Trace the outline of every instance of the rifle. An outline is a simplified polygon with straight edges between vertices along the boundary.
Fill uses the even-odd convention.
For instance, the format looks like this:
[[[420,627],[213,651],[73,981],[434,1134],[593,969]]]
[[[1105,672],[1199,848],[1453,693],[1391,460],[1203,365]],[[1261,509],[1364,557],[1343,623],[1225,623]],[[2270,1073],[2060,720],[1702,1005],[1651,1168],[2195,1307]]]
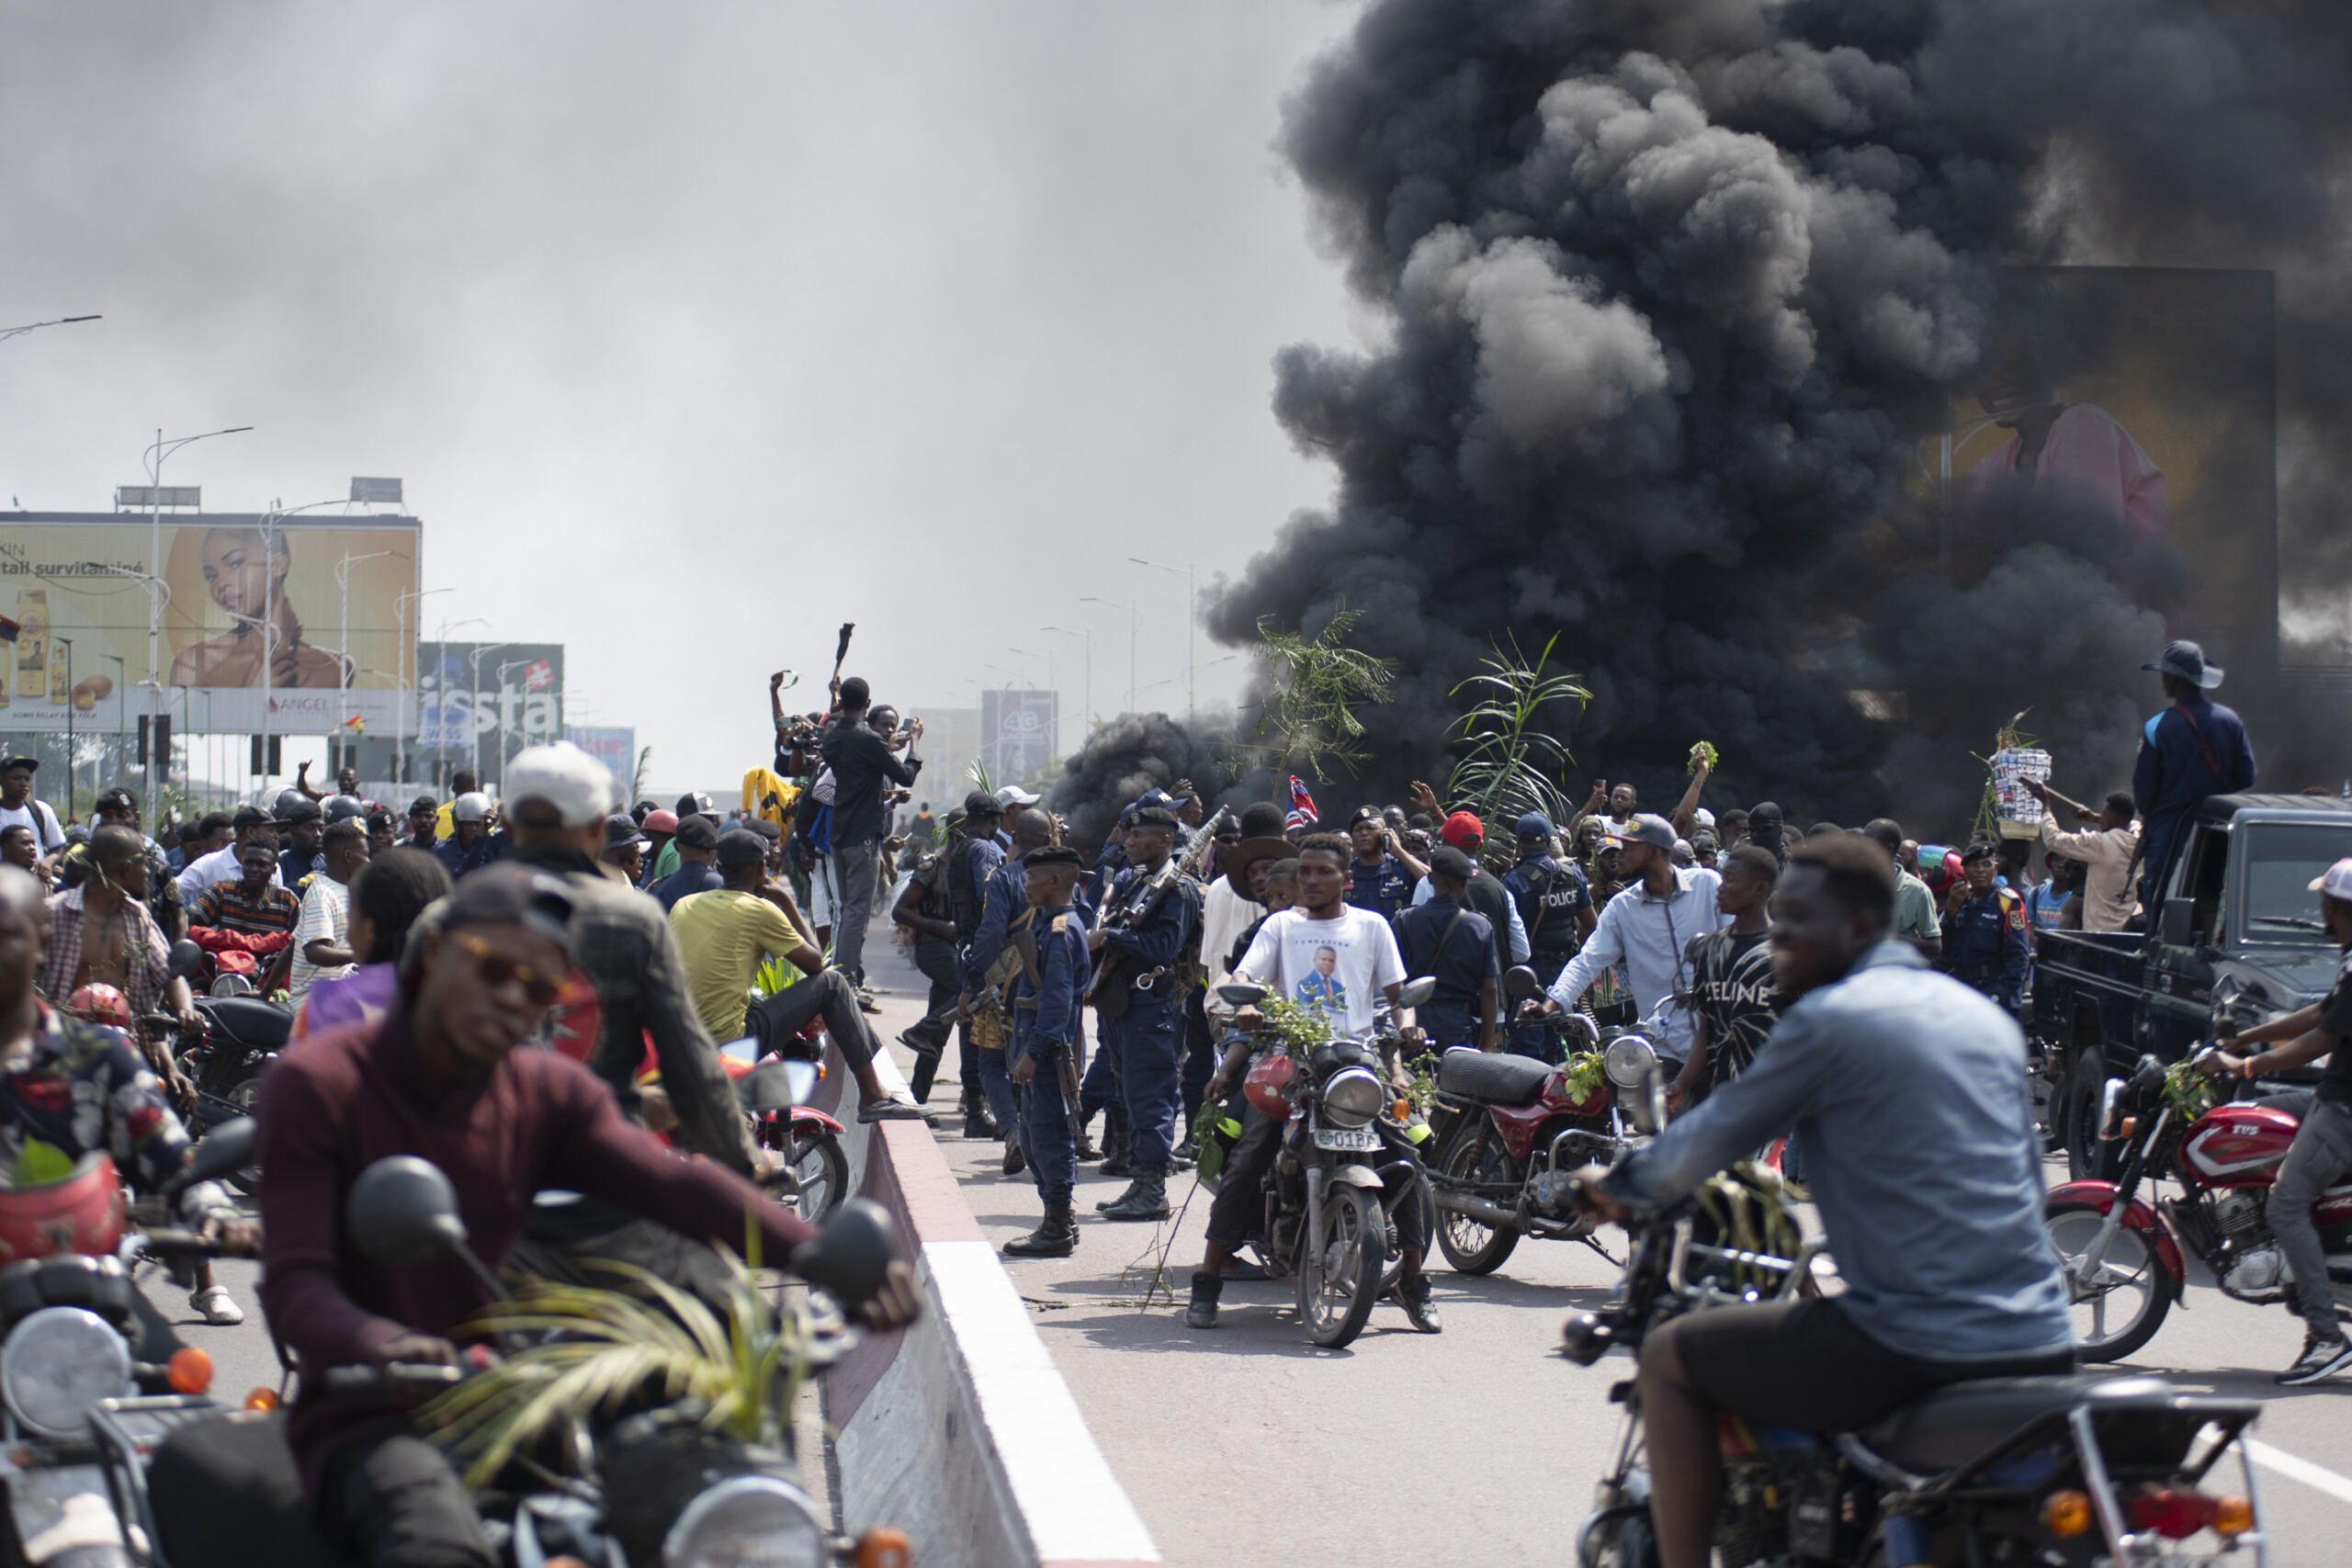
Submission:
[[[1182,857],[1171,856],[1151,877],[1136,885],[1126,900],[1105,916],[1102,930],[1133,930],[1153,919],[1181,877],[1197,877],[1215,844],[1215,829],[1229,812],[1222,807],[1196,831],[1193,842]],[[1122,966],[1108,955],[1094,970],[1081,1001],[1092,1003],[1107,975]]]

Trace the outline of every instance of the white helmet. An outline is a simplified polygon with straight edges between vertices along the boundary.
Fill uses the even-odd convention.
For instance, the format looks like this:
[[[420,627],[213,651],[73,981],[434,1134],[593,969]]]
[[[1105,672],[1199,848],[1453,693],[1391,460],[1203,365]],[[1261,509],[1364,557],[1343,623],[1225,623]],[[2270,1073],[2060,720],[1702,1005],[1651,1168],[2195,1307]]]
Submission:
[[[452,821],[483,821],[488,818],[491,804],[488,795],[480,792],[468,792],[458,795],[452,805]]]

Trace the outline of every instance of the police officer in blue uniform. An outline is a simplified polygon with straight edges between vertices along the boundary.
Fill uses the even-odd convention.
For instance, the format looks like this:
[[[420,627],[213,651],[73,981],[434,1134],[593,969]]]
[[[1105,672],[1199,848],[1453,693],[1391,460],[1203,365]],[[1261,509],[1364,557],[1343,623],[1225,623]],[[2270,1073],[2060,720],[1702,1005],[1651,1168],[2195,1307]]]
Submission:
[[[1012,980],[1018,976],[1007,955],[1014,936],[1032,922],[1023,857],[1050,844],[1053,829],[1050,816],[1035,807],[1022,808],[1012,825],[1012,851],[989,878],[981,919],[964,957],[963,1008],[968,1011],[987,992],[992,969],[997,972],[999,995],[1009,1004]],[[1010,1077],[1009,1037],[999,1049],[978,1048],[978,1077],[997,1129],[1004,1141],[1002,1173],[1010,1177],[1020,1173],[1025,1156],[1016,1134],[1017,1100]]]
[[[1427,867],[1403,852],[1401,842],[1379,807],[1368,805],[1358,807],[1351,819],[1348,831],[1356,854],[1350,866],[1350,886],[1343,900],[1352,907],[1366,909],[1391,919],[1409,901],[1417,883],[1428,874]]]
[[[1059,845],[1030,849],[1021,865],[1030,918],[1015,936],[1023,963],[1013,980],[1011,1077],[1019,1098],[1018,1136],[1045,1209],[1038,1230],[1006,1243],[1002,1251],[1013,1257],[1068,1257],[1079,1240],[1074,1206],[1077,1156],[1064,1074],[1074,1084],[1083,998],[1090,972],[1088,926],[1071,902],[1082,868],[1078,852]]]
[[[1500,879],[1519,912],[1531,951],[1527,962],[1546,992],[1593,929],[1598,919],[1590,888],[1580,868],[1552,854],[1553,823],[1544,813],[1527,813],[1516,824],[1518,863]],[[1544,1024],[1519,1026],[1510,1032],[1513,1050],[1556,1063],[1564,1058],[1564,1037]]]
[[[1955,977],[2014,1012],[2020,1006],[2030,948],[2029,922],[2022,895],[1996,884],[1996,850],[1991,844],[1980,841],[1970,845],[1962,853],[1964,880],[1952,886],[1941,920],[1944,966]]]
[[[2161,883],[2184,825],[2199,803],[2209,796],[2251,790],[2258,773],[2244,724],[2233,709],[2211,702],[2202,694],[2221,684],[2224,671],[2206,661],[2198,643],[2177,639],[2168,644],[2160,659],[2142,667],[2159,673],[2170,706],[2146,721],[2134,768],[2132,794],[2142,818],[2143,906],[2153,914],[2161,896]]]
[[[947,847],[947,883],[959,959],[959,1072],[965,1117],[963,1137],[994,1139],[1000,1134],[982,1080],[981,1065],[967,1002],[963,1001],[962,955],[967,953],[984,917],[987,887],[1004,857],[997,837],[1002,808],[989,792],[975,790],[967,795],[959,836]]]
[[[1096,992],[1100,1048],[1117,1077],[1125,1116],[1131,1185],[1120,1197],[1098,1206],[1106,1217],[1120,1220],[1159,1220],[1170,1215],[1165,1186],[1181,1133],[1181,1072],[1185,1039],[1177,984],[1183,956],[1197,938],[1200,891],[1189,879],[1181,878],[1148,917],[1136,910],[1144,890],[1173,852],[1178,819],[1164,807],[1151,806],[1135,812],[1125,843],[1130,864],[1115,877],[1091,942],[1107,970]]]
[[[1490,921],[1461,902],[1476,868],[1466,854],[1453,845],[1441,845],[1432,854],[1428,874],[1433,885],[1432,897],[1423,904],[1407,908],[1394,919],[1399,949],[1408,977],[1434,976],[1438,985],[1430,1000],[1415,1010],[1416,1021],[1426,1036],[1426,1049],[1436,1051],[1460,1046],[1491,1052],[1498,1049],[1497,1023],[1499,1009],[1499,973]]]

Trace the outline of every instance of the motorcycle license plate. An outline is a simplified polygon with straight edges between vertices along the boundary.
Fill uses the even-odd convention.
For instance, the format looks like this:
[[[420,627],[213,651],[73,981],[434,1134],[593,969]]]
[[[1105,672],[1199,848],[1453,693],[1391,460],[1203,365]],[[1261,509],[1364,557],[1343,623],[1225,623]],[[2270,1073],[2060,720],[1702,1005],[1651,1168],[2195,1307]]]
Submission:
[[[1375,1152],[1381,1147],[1378,1134],[1372,1129],[1340,1129],[1318,1127],[1314,1132],[1315,1144],[1318,1148],[1352,1152]]]

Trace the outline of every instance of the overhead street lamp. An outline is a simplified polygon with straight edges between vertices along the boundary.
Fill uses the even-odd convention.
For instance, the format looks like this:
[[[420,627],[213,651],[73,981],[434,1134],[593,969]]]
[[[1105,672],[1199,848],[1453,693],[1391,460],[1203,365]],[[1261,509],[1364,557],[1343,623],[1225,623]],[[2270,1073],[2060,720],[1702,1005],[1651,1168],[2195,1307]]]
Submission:
[[[1126,615],[1130,622],[1130,682],[1127,710],[1133,713],[1136,705],[1136,642],[1138,615],[1136,604],[1132,602],[1126,606],[1119,606],[1114,602],[1091,596],[1083,597],[1080,602],[1102,605]]]
[[[70,698],[70,692],[73,682],[72,660],[73,639],[52,634],[50,641],[63,648],[65,651],[65,677],[69,692],[67,705],[68,739],[66,760],[68,764],[67,815],[69,820],[73,818],[74,807],[74,796],[77,780],[77,762],[74,751],[74,707]]]
[[[445,687],[439,692],[442,701],[435,705],[441,716],[435,751],[437,763],[446,763],[447,760],[447,732],[449,721],[449,706]],[[440,625],[439,645],[444,660],[447,657],[447,633],[451,628],[471,626],[488,626],[488,622],[480,616],[453,621],[445,618]],[[470,725],[472,699],[470,693],[466,711]],[[435,779],[436,786],[446,786],[446,779]],[[436,664],[436,680],[439,668]]]
[[[341,619],[341,644],[338,649],[339,686],[337,747],[343,744],[342,731],[349,724],[348,695],[354,663],[349,652],[348,602],[348,577],[352,566],[369,560],[404,555],[402,551],[385,550],[356,556],[345,551],[334,570],[340,592]]]
[[[220,435],[250,432],[254,427],[243,425],[166,440],[159,427],[155,441],[142,454],[142,466],[149,479],[147,500],[151,515],[151,561],[147,580],[150,599],[149,673],[146,682],[151,697],[151,738],[154,720],[161,716],[161,696],[164,672],[159,662],[160,603],[156,595],[159,586],[169,592],[162,578],[160,516],[163,494],[160,479],[164,462],[184,446]],[[145,778],[145,801],[152,804],[155,797],[157,768],[154,747],[151,743]]]
[[[396,624],[399,641],[396,661],[401,672],[395,675],[396,686],[401,693],[399,716],[396,724],[393,782],[405,782],[406,766],[405,749],[410,710],[415,693],[415,682],[410,677],[410,663],[414,652],[414,643],[406,633],[405,612],[411,603],[420,603],[424,597],[455,591],[453,586],[399,594],[396,598]]]
[[[1194,717],[1194,702],[1192,671],[1198,667],[1193,664],[1194,651],[1193,630],[1196,609],[1197,586],[1193,566],[1189,563],[1180,570],[1174,567],[1130,557],[1130,562],[1184,578],[1188,588],[1185,618],[1187,629],[1187,670],[1185,678],[1187,700],[1187,723],[1189,728]]]
[[[92,314],[40,321],[0,329],[0,343],[47,327],[101,320],[99,315]]]
[[[470,754],[469,768],[474,775],[478,789],[480,785],[479,736],[481,728],[480,716],[475,709],[480,698],[479,668],[481,656],[485,651],[495,651],[514,645],[510,642],[488,645],[475,644],[470,655],[471,673],[471,688],[469,705]]]

